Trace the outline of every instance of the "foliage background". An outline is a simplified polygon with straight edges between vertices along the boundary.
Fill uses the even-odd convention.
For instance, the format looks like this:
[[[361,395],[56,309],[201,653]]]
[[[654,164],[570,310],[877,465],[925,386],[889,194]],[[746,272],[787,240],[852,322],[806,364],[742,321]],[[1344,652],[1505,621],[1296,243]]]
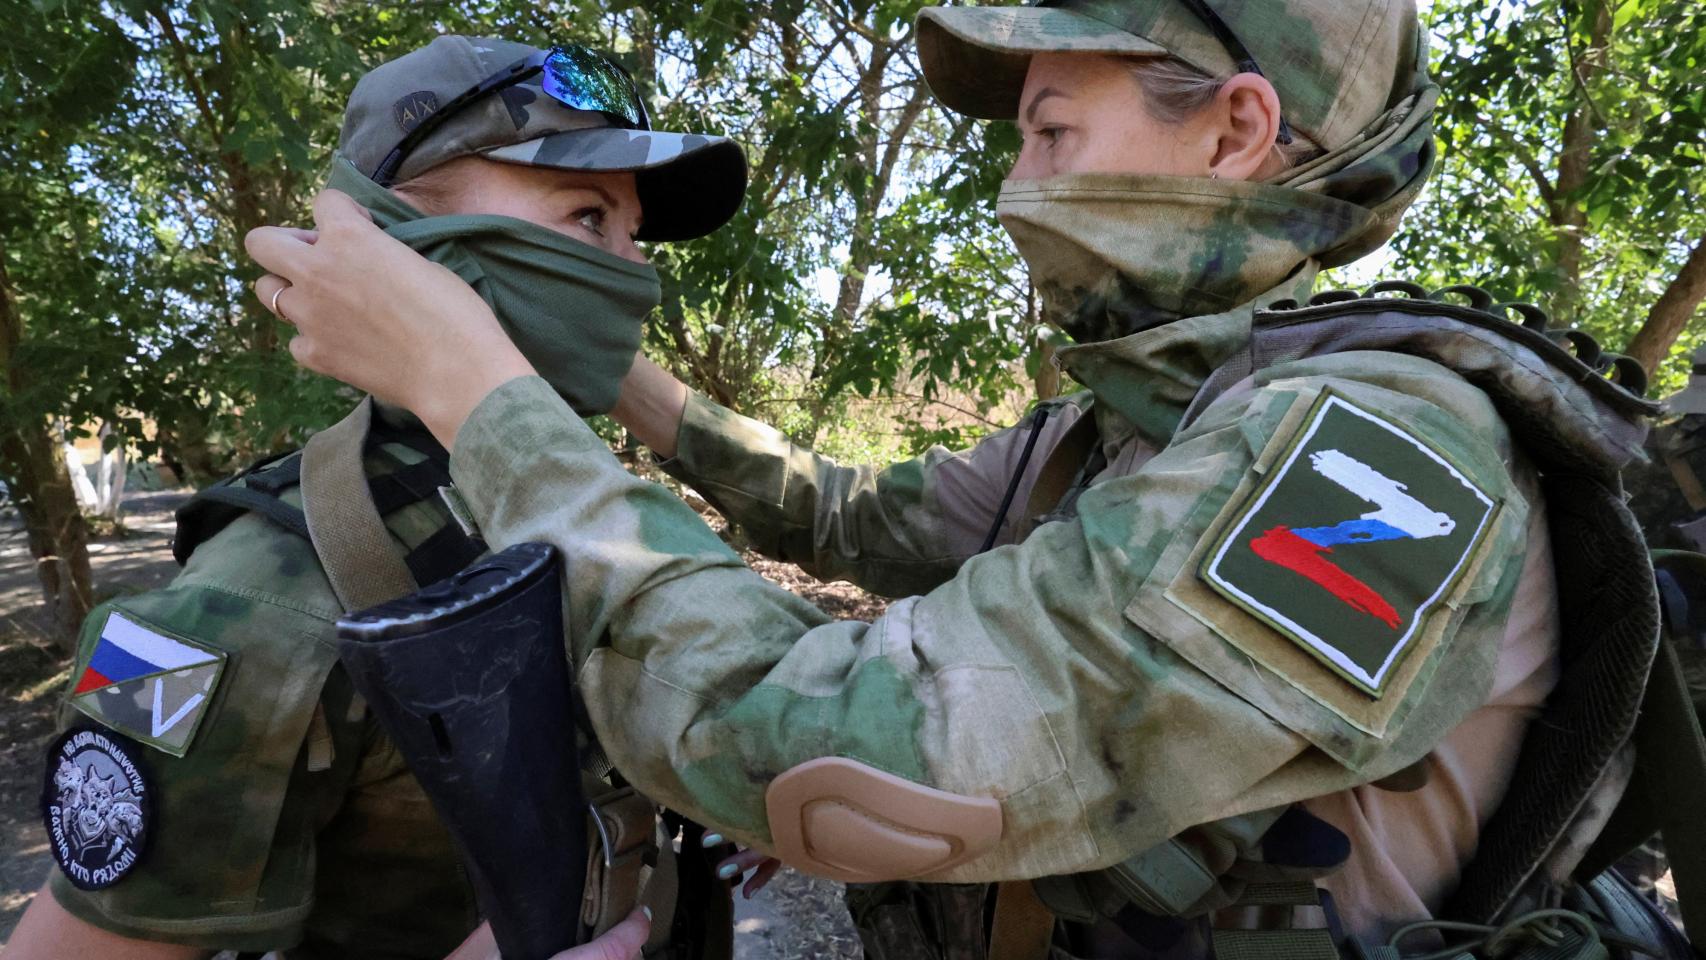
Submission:
[[[338,387],[295,369],[281,345],[289,334],[246,293],[255,271],[240,253],[241,235],[262,222],[300,223],[335,145],[343,102],[360,73],[445,31],[500,35],[541,44],[571,39],[618,51],[648,89],[661,127],[725,133],[748,145],[754,178],[746,207],[730,227],[703,241],[653,249],[667,298],[648,332],[647,352],[706,394],[832,454],[870,461],[909,454],[932,442],[961,443],[1016,418],[1030,399],[1058,389],[1023,269],[993,218],[993,197],[1018,144],[1011,125],[971,122],[938,109],[922,83],[911,38],[915,0],[565,0],[377,0],[4,0],[0,66],[0,476],[25,516],[46,599],[64,636],[91,598],[83,521],[55,451],[65,436],[107,425],[115,442],[161,458],[198,483],[301,440],[349,406]],[[1504,297],[1536,299],[1613,345],[1633,343],[1667,392],[1683,380],[1705,282],[1706,10],[1663,0],[1438,0],[1427,11],[1447,105],[1440,121],[1441,173],[1390,250],[1339,277],[1362,282],[1378,274],[1487,285]]]

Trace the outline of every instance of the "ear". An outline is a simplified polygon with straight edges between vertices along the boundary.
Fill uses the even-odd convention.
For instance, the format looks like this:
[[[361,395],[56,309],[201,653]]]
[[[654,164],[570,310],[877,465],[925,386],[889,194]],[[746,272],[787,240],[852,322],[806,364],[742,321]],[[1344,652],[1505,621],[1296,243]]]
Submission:
[[[1278,134],[1281,110],[1277,93],[1266,78],[1254,73],[1239,73],[1229,79],[1216,96],[1213,113],[1219,127],[1216,149],[1209,170],[1225,180],[1249,180],[1258,178],[1271,155]]]

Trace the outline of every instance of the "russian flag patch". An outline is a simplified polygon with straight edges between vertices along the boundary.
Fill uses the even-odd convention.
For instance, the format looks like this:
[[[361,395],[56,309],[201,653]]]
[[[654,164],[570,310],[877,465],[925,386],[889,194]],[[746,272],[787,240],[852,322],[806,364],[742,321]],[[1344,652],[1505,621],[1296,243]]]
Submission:
[[[181,758],[186,753],[211,700],[227,655],[198,643],[144,625],[114,610],[109,612],[81,673],[77,677],[70,696],[72,705],[95,720],[152,747]]]

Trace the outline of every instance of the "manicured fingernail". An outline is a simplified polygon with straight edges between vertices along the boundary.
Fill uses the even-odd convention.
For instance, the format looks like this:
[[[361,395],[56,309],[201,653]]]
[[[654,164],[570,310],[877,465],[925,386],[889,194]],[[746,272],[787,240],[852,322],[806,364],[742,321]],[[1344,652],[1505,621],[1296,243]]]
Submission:
[[[726,841],[720,833],[711,832],[704,835],[702,839],[702,846],[708,849],[722,844]]]
[[[740,871],[739,864],[729,863],[719,867],[717,873],[719,877],[726,880],[731,879],[738,875]]]
[[[642,905],[641,909],[649,923],[653,918],[653,910],[648,906]]]

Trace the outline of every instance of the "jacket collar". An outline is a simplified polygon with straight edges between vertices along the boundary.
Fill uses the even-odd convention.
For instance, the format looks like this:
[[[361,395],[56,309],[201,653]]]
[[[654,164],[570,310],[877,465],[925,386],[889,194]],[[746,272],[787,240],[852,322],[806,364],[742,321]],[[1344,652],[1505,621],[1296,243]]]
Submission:
[[[1278,300],[1306,301],[1319,267],[1309,260],[1282,284],[1224,312],[1183,318],[1113,340],[1062,347],[1056,355],[1064,371],[1094,394],[1104,442],[1116,442],[1121,434],[1134,433],[1158,447],[1170,442],[1188,407],[1211,373],[1231,360],[1240,349],[1248,349],[1255,312]]]

